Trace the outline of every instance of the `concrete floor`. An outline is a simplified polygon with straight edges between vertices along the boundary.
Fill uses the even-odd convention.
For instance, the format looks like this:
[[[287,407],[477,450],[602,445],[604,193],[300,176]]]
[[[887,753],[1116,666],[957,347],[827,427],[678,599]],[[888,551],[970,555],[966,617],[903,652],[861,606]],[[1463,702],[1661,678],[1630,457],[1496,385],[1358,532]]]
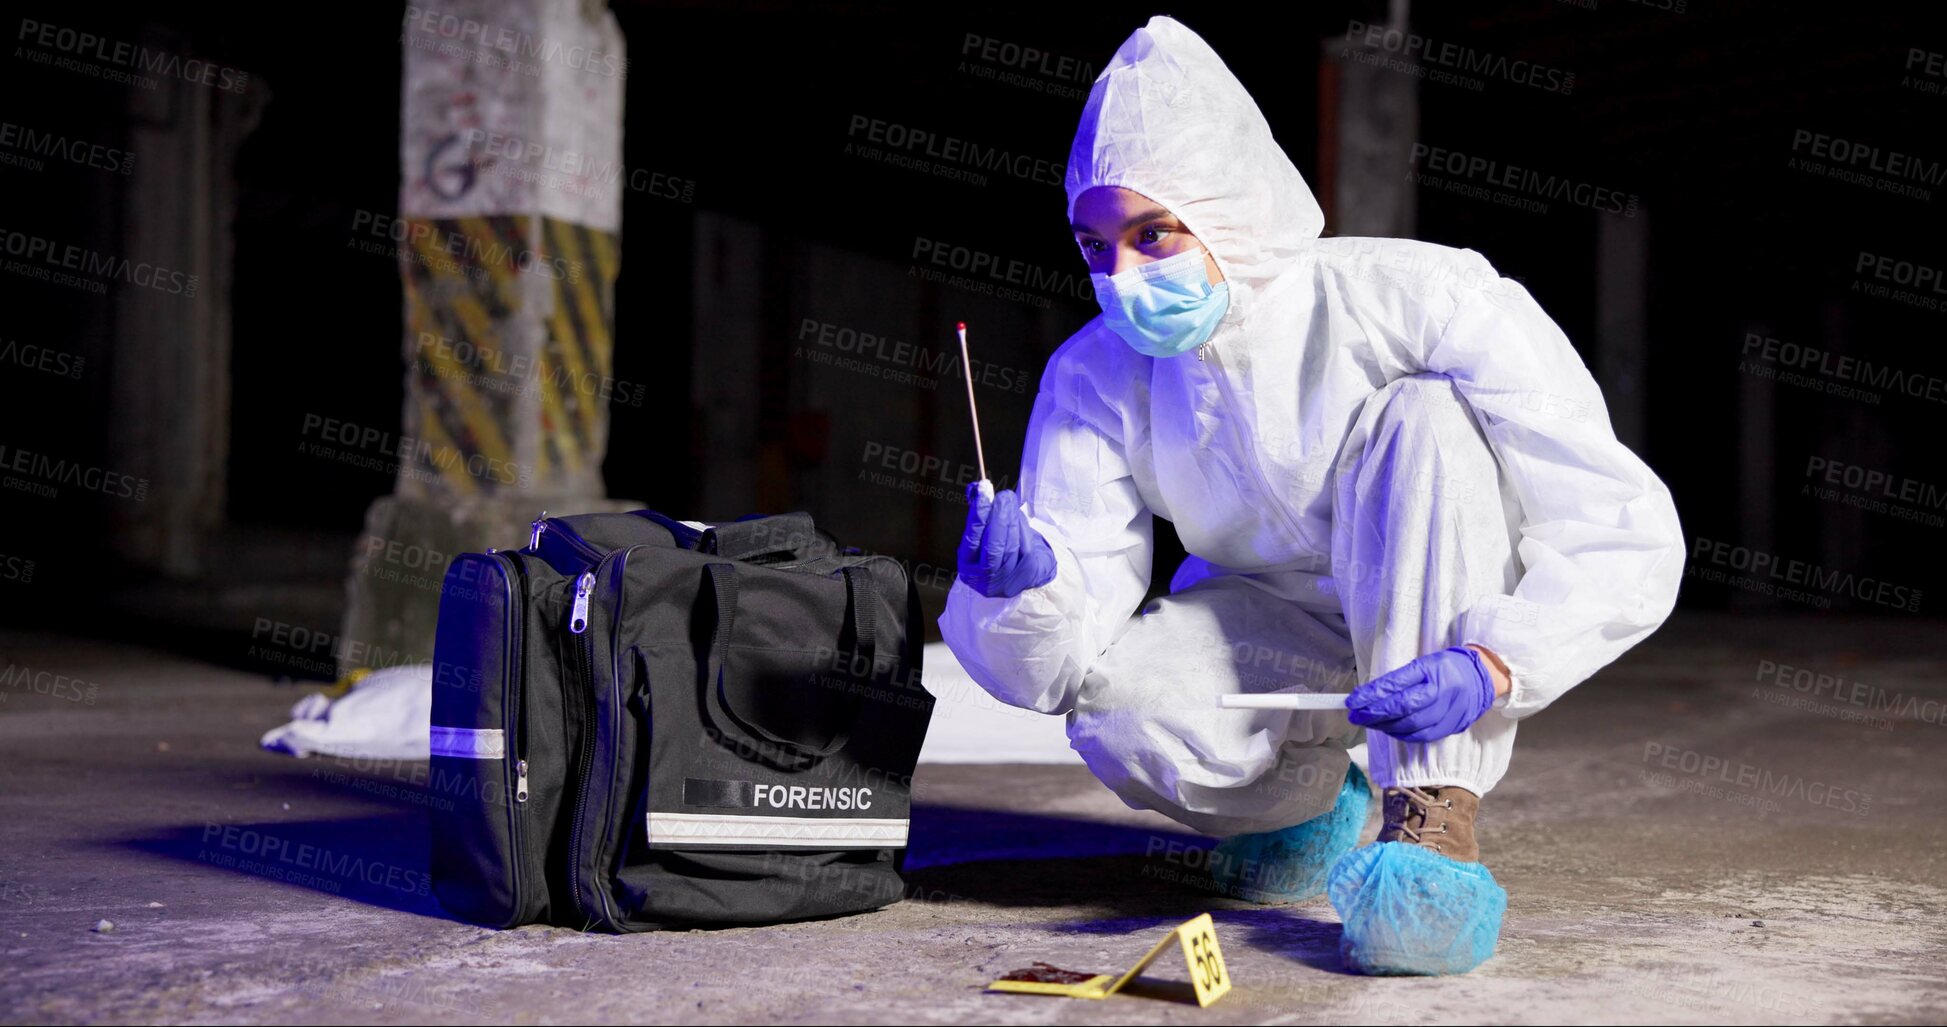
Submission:
[[[1327,902],[1265,908],[1215,897],[1195,885],[1195,859],[1167,855],[1178,830],[1162,818],[1125,809],[1080,767],[923,766],[918,780],[909,900],[870,915],[773,927],[609,937],[541,927],[496,933],[445,919],[423,894],[424,820],[409,768],[268,755],[255,744],[302,690],[127,644],[0,634],[0,955],[0,1019],[12,1022],[578,1022],[1177,1023],[1938,1022],[1947,1017],[1947,781],[1947,658],[1933,624],[1681,616],[1638,650],[1523,726],[1512,769],[1482,811],[1484,859],[1511,895],[1498,955],[1467,977],[1370,980],[1338,972],[1336,920]],[[985,981],[1034,961],[1109,973],[1128,967],[1169,925],[1210,910],[1237,988],[1209,1010],[1173,1001],[1169,987],[1093,1002],[984,993]],[[1780,704],[1798,694],[1758,678],[1767,661],[1835,675],[1922,701],[1877,724]],[[263,841],[324,846],[386,867],[369,879],[286,881],[244,864]],[[1780,794],[1684,770],[1708,756],[1770,776]],[[1151,973],[1182,981],[1183,967],[1159,962]]]

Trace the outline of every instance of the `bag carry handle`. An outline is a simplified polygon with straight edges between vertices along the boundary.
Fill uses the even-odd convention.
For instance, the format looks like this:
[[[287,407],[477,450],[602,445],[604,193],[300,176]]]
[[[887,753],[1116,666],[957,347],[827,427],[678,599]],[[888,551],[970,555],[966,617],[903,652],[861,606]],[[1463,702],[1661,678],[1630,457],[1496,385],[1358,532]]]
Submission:
[[[773,515],[747,517],[734,522],[713,525],[704,531],[698,547],[703,551],[732,559],[754,561],[777,554],[795,555],[807,550],[829,548],[831,553],[837,553],[837,547],[817,530],[809,513],[799,511]]]
[[[763,562],[765,558],[780,555],[806,558],[839,554],[840,550],[836,538],[817,528],[809,512],[797,511],[772,515],[753,514],[732,522],[709,524],[699,528],[650,509],[632,511],[670,530],[678,546],[701,553],[752,562]]]
[[[670,532],[674,544],[679,548],[694,549],[702,530],[651,509],[641,509],[630,512],[658,524]]]
[[[737,565],[729,563],[711,563],[704,566],[705,579],[713,589],[716,611],[706,662],[705,700],[713,717],[735,723],[763,739],[805,755],[823,757],[842,749],[850,740],[851,728],[848,722],[824,745],[812,746],[778,735],[753,719],[737,714],[725,689],[728,649],[734,626],[740,585]],[[856,646],[869,667],[876,666],[876,634],[868,611],[878,608],[878,587],[864,569],[856,566],[843,569],[853,616]],[[857,707],[857,696],[849,696],[851,706]]]

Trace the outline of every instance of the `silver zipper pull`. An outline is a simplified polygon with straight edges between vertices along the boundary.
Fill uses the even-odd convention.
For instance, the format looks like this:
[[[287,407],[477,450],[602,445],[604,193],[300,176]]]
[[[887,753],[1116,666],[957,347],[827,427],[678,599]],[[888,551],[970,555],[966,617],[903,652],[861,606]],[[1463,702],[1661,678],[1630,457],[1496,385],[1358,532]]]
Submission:
[[[542,535],[545,529],[545,520],[548,513],[544,510],[531,524],[531,534],[528,549],[532,550],[537,549]]]
[[[572,633],[580,634],[586,630],[588,621],[587,615],[590,595],[594,581],[593,572],[585,572],[578,580],[570,616],[570,629]]]
[[[524,803],[528,797],[528,762],[524,759],[517,761],[516,803]]]

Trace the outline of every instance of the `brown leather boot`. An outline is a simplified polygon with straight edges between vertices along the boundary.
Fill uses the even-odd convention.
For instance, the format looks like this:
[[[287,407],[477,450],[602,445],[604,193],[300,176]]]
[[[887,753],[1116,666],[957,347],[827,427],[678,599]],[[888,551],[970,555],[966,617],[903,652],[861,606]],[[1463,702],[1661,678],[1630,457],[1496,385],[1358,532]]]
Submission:
[[[1459,786],[1425,787],[1388,787],[1383,792],[1384,825],[1376,840],[1380,842],[1401,841],[1422,846],[1459,862],[1479,862],[1479,848],[1476,841],[1474,823],[1481,797]]]

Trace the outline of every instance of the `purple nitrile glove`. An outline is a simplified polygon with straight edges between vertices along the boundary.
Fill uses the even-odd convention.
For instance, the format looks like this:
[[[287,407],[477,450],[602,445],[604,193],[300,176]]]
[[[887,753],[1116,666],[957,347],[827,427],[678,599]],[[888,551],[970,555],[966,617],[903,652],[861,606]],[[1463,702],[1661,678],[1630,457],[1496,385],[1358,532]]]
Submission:
[[[1348,719],[1354,724],[1377,730],[1406,742],[1429,742],[1467,729],[1490,707],[1496,697],[1492,679],[1478,651],[1460,645],[1417,658],[1356,688],[1347,698]]]
[[[1057,560],[1047,541],[1028,523],[1014,490],[1003,490],[989,499],[981,488],[986,479],[970,484],[967,494],[969,513],[957,558],[959,579],[986,597],[1011,597],[1029,589],[1046,584],[1056,576]]]

